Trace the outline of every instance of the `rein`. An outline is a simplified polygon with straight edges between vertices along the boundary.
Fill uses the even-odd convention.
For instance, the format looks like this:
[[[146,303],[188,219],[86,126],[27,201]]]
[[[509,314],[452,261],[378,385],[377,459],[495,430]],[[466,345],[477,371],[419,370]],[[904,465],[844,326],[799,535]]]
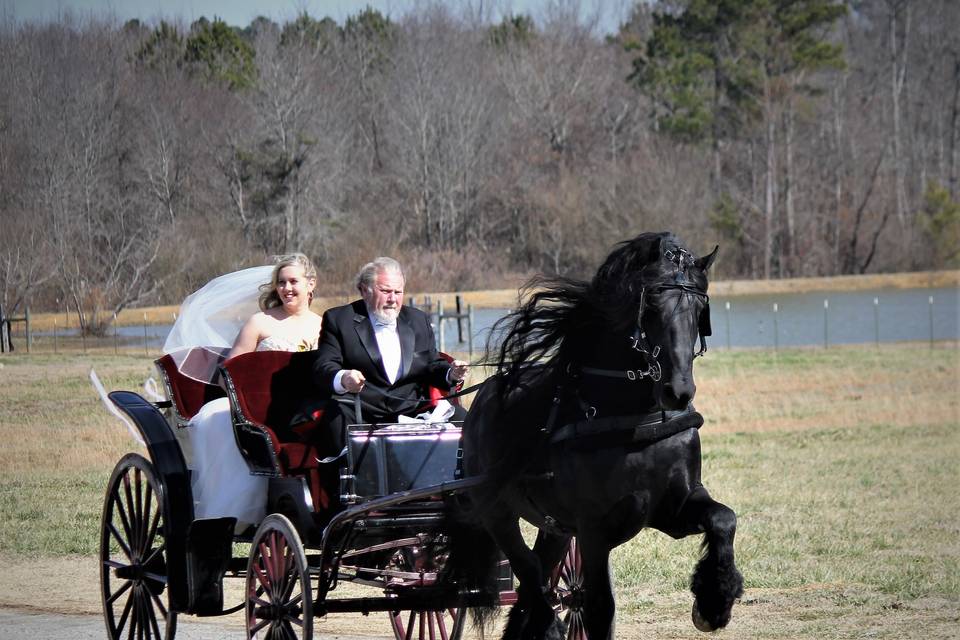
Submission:
[[[463,396],[473,392],[480,388],[483,383],[479,383],[441,397],[436,400],[447,400]],[[406,401],[410,398],[398,396],[390,393],[385,389],[368,383],[363,386],[384,397],[402,401]],[[360,394],[354,394],[354,407],[356,418],[358,423],[363,423]],[[416,399],[419,404],[432,400],[429,398],[419,397]]]

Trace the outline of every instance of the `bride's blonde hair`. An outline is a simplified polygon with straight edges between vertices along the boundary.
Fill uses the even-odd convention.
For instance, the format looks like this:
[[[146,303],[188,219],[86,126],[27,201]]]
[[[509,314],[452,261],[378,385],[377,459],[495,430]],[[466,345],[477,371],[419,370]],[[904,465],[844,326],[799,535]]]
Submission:
[[[302,252],[274,256],[275,265],[270,281],[260,286],[261,294],[259,300],[259,308],[263,311],[275,307],[282,306],[282,302],[277,292],[279,274],[282,269],[289,266],[298,266],[302,268],[306,279],[316,281],[317,271],[311,260]],[[313,295],[311,291],[309,299],[312,303]]]

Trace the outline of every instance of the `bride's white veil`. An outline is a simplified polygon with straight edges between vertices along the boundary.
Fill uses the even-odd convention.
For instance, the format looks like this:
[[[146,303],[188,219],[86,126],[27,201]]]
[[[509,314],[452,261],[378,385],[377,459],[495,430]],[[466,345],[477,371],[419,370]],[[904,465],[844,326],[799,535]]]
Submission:
[[[182,303],[176,320],[163,345],[163,353],[172,354],[182,373],[199,380],[210,380],[215,371],[215,365],[213,371],[185,371],[189,363],[182,361],[191,348],[203,348],[224,356],[232,345],[244,323],[259,310],[258,303],[261,285],[270,283],[274,266],[266,265],[241,270],[217,277],[189,296]],[[189,360],[206,360],[191,358]]]

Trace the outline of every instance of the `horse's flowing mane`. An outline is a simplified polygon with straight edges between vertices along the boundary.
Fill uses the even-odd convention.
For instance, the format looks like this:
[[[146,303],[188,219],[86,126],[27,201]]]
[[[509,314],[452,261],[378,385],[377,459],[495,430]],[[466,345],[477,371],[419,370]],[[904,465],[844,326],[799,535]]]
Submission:
[[[591,335],[598,327],[610,332],[626,331],[636,320],[642,288],[664,278],[660,257],[664,250],[683,247],[671,233],[660,232],[643,234],[622,243],[609,255],[590,282],[558,276],[539,276],[528,281],[521,290],[520,297],[525,300],[519,307],[496,323],[488,339],[486,361],[494,365],[508,388],[516,388],[522,372],[533,362],[551,368],[564,366],[570,356],[564,345],[571,337]]]

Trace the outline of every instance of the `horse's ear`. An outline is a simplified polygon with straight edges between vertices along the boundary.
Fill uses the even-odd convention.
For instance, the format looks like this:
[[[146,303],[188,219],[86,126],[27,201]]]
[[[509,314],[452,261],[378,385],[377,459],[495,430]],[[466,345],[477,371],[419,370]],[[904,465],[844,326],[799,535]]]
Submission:
[[[663,238],[662,236],[657,236],[652,240],[649,251],[648,263],[656,263],[659,259],[661,255],[661,246]]]
[[[703,271],[707,271],[714,261],[716,257],[719,247],[719,245],[716,245],[713,251],[709,254],[703,257],[696,260],[695,265]]]

